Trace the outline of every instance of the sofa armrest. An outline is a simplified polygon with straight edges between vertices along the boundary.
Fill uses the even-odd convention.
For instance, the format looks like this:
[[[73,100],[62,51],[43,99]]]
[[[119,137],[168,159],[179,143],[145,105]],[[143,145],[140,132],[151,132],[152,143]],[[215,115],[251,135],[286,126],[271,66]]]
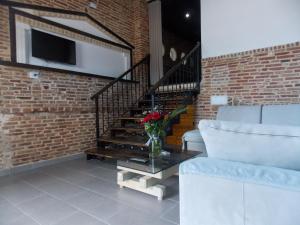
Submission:
[[[291,170],[273,167],[263,166],[244,163],[211,158],[206,158],[198,157],[185,162],[180,165],[180,175],[191,174],[197,175],[201,175],[232,180],[238,182],[254,183],[257,184],[274,186],[275,187],[293,190],[300,191],[300,171]]]
[[[202,137],[200,132],[199,129],[195,129],[195,130],[186,131],[182,137],[182,145],[183,143],[182,149],[185,150],[190,150],[203,152],[206,157],[206,149],[205,144]]]
[[[277,225],[296,225],[300,219],[300,215],[298,210],[300,199],[300,172],[272,167],[258,166],[250,164],[207,158],[198,157],[185,162],[180,165],[179,179],[180,181],[180,225],[209,225],[213,224],[232,225],[264,225],[268,224]],[[247,223],[244,222],[247,217]]]

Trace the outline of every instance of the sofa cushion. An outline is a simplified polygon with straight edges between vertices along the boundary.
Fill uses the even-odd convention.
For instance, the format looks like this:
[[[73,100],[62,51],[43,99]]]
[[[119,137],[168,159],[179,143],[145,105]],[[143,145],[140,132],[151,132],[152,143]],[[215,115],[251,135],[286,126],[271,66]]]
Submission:
[[[255,106],[223,106],[219,107],[217,115],[217,120],[230,121],[235,121],[251,123],[260,123],[261,121],[261,107],[262,106],[259,105]]]
[[[262,123],[265,124],[287,125],[296,126],[300,126],[300,104],[292,104],[290,105],[264,105],[262,109]]]
[[[300,170],[300,127],[257,124],[250,124],[234,122],[203,120],[198,125],[205,143],[208,156],[209,157],[256,164],[291,169]]]

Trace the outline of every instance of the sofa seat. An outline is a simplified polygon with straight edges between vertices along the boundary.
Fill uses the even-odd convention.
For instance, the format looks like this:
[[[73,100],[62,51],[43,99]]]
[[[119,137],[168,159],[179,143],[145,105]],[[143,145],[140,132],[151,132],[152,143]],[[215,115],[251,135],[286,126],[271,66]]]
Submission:
[[[299,211],[300,193],[300,171],[290,170],[229,161],[217,159],[199,157],[185,162],[180,165],[180,224],[183,225],[283,225],[299,225],[300,217]]]

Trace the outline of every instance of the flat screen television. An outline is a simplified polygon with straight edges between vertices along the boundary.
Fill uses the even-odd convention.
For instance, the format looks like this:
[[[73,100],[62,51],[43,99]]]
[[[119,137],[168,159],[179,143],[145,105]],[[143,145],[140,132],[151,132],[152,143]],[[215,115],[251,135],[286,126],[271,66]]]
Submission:
[[[76,65],[76,43],[73,41],[66,39],[50,34],[33,29],[31,30],[32,38],[32,56],[46,60],[73,65]]]

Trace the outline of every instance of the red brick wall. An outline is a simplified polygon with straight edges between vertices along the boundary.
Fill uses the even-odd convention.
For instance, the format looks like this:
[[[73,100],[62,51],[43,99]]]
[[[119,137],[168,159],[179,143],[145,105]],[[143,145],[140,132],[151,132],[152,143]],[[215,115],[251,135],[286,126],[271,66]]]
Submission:
[[[37,79],[31,79],[26,75],[29,70],[4,66],[0,66],[0,169],[34,162],[78,153],[95,147],[95,127],[94,102],[89,99],[94,93],[110,81],[99,78],[69,74],[41,71],[41,76]],[[88,13],[135,46],[134,54],[135,62],[141,58],[149,52],[148,33],[148,24],[147,5],[144,0],[101,0],[96,10],[88,8]],[[8,20],[7,19],[8,13],[7,7],[0,6],[0,59],[9,60],[10,56]],[[87,0],[62,0],[58,1],[36,0],[22,2],[79,11],[86,11]]]
[[[300,42],[297,43],[256,50],[213,58],[204,59],[202,63],[203,69],[203,79],[201,85],[201,93],[198,97],[196,119],[197,123],[201,119],[208,119],[215,118],[217,107],[210,105],[210,96],[215,95],[228,95],[230,99],[234,104],[245,105],[268,104],[277,104],[300,103]]]
[[[8,16],[8,12],[7,7],[1,6],[0,4],[0,59],[7,60],[11,59],[10,58],[10,48],[9,33]]]
[[[149,26],[148,22],[149,23],[148,19],[147,20],[144,18],[148,18],[148,10],[148,6],[146,1],[138,0],[133,0],[133,16],[134,32],[135,34],[133,43],[134,43],[136,49],[135,53],[135,57],[136,61],[140,60],[145,56],[145,52],[149,53]]]

